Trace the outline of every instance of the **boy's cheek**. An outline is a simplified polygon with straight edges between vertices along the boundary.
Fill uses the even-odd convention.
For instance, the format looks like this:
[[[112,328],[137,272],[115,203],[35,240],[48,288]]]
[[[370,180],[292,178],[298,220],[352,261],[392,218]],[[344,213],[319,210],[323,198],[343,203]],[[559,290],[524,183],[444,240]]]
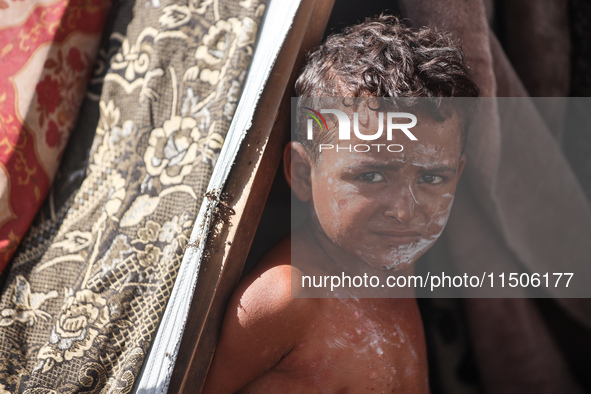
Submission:
[[[345,237],[364,228],[365,218],[369,215],[366,211],[367,207],[365,200],[360,198],[356,199],[336,196],[330,196],[315,206],[316,214],[318,219],[326,234],[333,238],[338,238]]]
[[[430,230],[431,236],[439,237],[445,226],[449,218],[449,217],[453,203],[453,195],[448,194],[447,203],[437,204],[437,208],[430,214],[426,215],[429,219],[427,226]]]

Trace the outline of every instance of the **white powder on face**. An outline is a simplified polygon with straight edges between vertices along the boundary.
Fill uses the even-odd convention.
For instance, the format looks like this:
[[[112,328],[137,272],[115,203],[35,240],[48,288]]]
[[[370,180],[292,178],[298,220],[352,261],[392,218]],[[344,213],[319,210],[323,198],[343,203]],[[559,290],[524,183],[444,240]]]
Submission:
[[[410,184],[409,184],[408,188],[409,188],[410,193],[414,201],[418,206],[419,204],[419,203],[415,197]]]
[[[441,164],[438,162],[434,162],[436,161],[424,163],[414,162],[413,160],[412,165],[414,166],[422,168],[434,168],[439,166]]]
[[[438,239],[438,235],[426,239],[424,238],[407,245],[401,245],[393,249],[388,255],[388,259],[391,263],[383,266],[383,270],[391,270],[406,267],[415,262],[419,255],[425,251]]]
[[[336,200],[332,200],[331,202],[330,200],[330,205],[334,219],[338,222],[339,217],[340,209]]]
[[[388,255],[388,260],[392,263],[381,266],[383,270],[392,270],[405,268],[416,261],[423,253],[435,243],[442,233],[449,217],[454,198],[451,194],[447,193],[442,196],[450,200],[446,208],[435,213],[428,224],[429,228],[434,223],[442,229],[436,234],[428,238],[423,238],[410,244],[397,246]]]

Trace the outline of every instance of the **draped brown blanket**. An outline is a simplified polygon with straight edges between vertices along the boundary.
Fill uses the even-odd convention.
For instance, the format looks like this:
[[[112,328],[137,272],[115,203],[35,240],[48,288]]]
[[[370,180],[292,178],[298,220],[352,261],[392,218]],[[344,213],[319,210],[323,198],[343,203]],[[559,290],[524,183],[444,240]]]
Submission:
[[[502,269],[523,265],[533,272],[551,267],[566,267],[574,261],[588,261],[591,254],[589,239],[591,220],[591,207],[560,148],[562,133],[560,126],[565,114],[565,107],[537,108],[532,105],[527,112],[506,112],[504,119],[492,104],[481,112],[470,131],[466,152],[468,161],[463,182],[459,189],[445,236],[453,263],[460,271],[477,261],[480,266]],[[504,22],[509,60],[489,26],[484,1],[453,0],[442,3],[426,0],[401,1],[406,16],[416,25],[437,26],[452,33],[462,46],[484,97],[568,96],[570,75],[570,44],[567,20],[567,2],[558,0],[504,2]],[[532,299],[467,299],[462,303],[484,393],[544,393],[579,392],[561,351]],[[565,299],[557,300],[566,314],[587,327],[591,327],[591,311],[588,300]],[[519,127],[519,119],[526,117],[540,126],[534,133]],[[532,166],[551,168],[551,172],[531,171]],[[550,207],[561,215],[543,214]]]

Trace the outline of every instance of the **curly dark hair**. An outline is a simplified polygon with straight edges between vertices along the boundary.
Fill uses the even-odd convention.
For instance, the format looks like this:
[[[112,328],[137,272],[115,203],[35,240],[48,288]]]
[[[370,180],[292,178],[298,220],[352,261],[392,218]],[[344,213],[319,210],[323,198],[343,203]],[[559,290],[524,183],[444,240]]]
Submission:
[[[341,33],[329,36],[325,42],[309,54],[305,65],[295,85],[296,94],[301,97],[380,97],[411,98],[426,97],[435,99],[457,97],[478,97],[479,91],[477,86],[470,76],[470,69],[466,64],[462,50],[449,34],[430,28],[415,30],[403,24],[397,17],[383,14],[374,18],[370,18],[359,24],[348,27]],[[298,135],[298,139],[306,148],[307,142]]]
[[[396,16],[381,15],[356,25],[348,27],[341,33],[329,36],[325,43],[320,46],[308,55],[307,62],[295,85],[297,95],[311,97],[336,97],[340,96],[359,97],[478,97],[478,88],[471,78],[469,69],[465,62],[462,51],[449,34],[440,32],[433,28],[425,28],[414,30],[402,24]]]

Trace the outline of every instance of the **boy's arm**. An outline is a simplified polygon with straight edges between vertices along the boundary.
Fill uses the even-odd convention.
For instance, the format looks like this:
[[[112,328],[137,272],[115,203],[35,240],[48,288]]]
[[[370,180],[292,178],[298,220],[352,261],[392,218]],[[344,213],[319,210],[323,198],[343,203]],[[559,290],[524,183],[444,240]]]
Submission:
[[[290,274],[292,268],[288,265],[267,265],[267,268],[259,269],[249,275],[241,282],[230,300],[223,323],[221,335],[202,393],[234,393],[275,365],[291,350],[300,336],[305,323],[309,320],[309,312],[306,306],[307,300],[291,298]]]

